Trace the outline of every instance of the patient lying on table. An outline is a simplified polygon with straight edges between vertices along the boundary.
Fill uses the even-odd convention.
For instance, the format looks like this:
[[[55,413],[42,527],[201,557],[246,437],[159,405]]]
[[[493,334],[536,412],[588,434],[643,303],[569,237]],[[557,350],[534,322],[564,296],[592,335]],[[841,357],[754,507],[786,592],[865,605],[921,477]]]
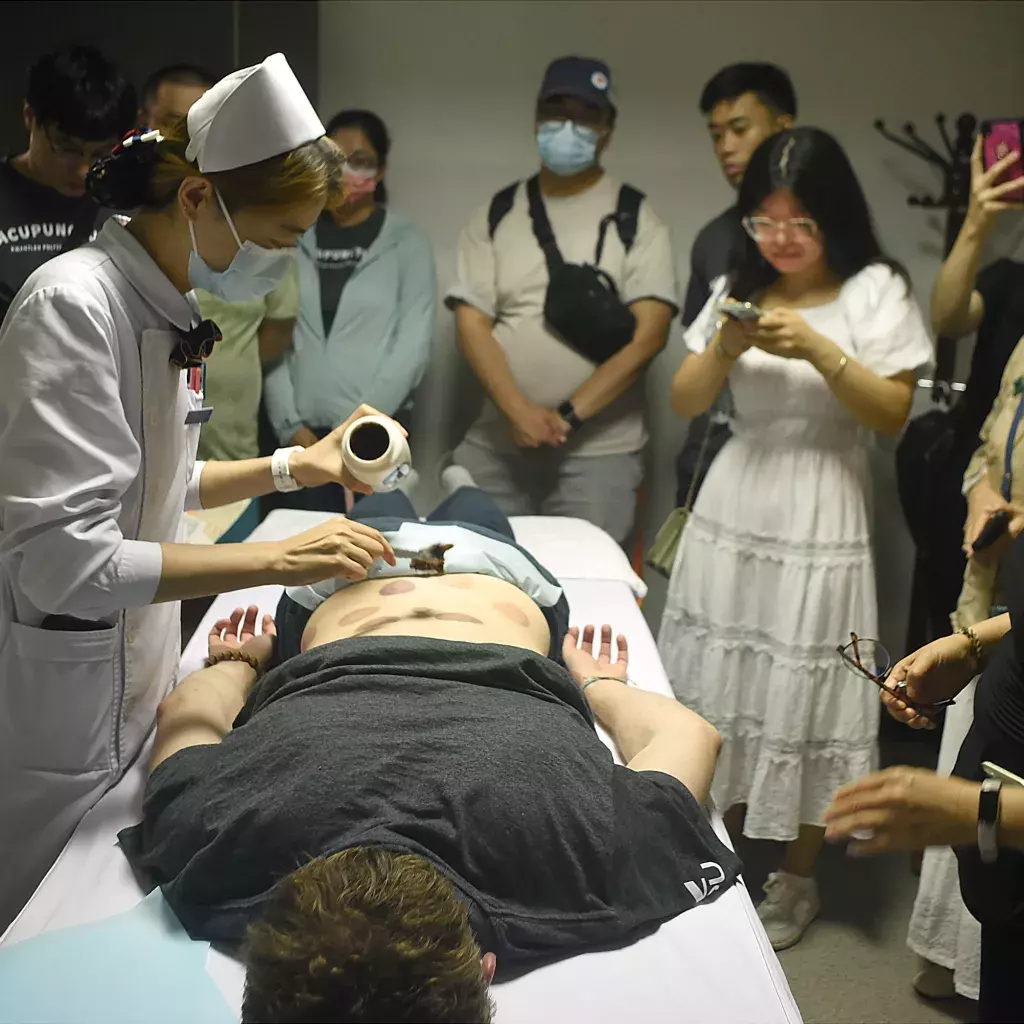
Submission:
[[[671,699],[626,685],[626,640],[613,647],[610,627],[567,630],[568,608],[556,580],[511,541],[511,527],[482,492],[464,487],[422,525],[400,495],[374,496],[356,506],[356,517],[380,529],[396,548],[395,533],[433,529],[446,520],[491,545],[479,572],[451,572],[467,551],[448,550],[443,574],[372,577],[329,595],[290,592],[277,614],[283,662],[262,677],[244,661],[224,661],[190,676],[162,705],[142,824],[120,833],[123,847],[138,872],[154,880],[193,937],[241,943],[248,930],[245,1020],[488,1020],[487,986],[495,963],[512,966],[628,940],[728,888],[740,870],[735,856],[717,840],[702,810],[718,750],[718,735],[703,720]],[[256,609],[215,628],[210,649],[223,647],[222,633],[254,633]],[[628,767],[617,766],[595,731],[595,719],[608,729]],[[257,636],[239,649],[262,658],[271,644]]]

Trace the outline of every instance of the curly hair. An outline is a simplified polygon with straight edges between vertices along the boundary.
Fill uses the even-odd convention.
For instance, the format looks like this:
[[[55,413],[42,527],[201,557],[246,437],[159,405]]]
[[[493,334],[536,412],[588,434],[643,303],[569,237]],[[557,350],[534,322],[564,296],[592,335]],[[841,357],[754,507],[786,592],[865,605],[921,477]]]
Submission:
[[[470,929],[468,918],[450,883],[423,857],[373,848],[355,847],[308,863],[281,881],[263,918],[250,926],[243,954],[247,972],[242,1021],[299,1024],[314,1022],[491,1022],[492,1007],[480,961],[481,953]]]

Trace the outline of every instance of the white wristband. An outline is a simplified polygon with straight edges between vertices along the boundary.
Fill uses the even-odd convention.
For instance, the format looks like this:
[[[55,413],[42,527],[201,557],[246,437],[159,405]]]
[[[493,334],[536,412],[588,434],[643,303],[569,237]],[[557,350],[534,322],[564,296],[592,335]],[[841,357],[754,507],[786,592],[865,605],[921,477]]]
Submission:
[[[292,453],[303,450],[303,446],[290,447],[277,449],[272,456],[271,469],[276,491],[284,493],[293,492],[303,488],[293,477],[290,470],[289,464]]]

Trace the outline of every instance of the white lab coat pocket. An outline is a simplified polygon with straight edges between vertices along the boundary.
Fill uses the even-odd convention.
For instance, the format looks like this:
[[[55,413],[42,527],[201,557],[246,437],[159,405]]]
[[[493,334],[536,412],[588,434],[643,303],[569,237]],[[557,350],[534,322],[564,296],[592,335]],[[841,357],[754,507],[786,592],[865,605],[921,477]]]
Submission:
[[[120,631],[117,627],[91,631],[66,631],[39,629],[12,622],[4,669],[5,712],[18,727],[12,731],[13,761],[24,769],[75,774],[116,769],[115,741],[120,699],[118,690]]]

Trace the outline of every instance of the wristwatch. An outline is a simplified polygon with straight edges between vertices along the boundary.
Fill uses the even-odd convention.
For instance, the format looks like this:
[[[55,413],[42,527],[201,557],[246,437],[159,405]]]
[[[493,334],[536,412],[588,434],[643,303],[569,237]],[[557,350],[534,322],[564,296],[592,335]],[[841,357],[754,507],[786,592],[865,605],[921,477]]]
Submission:
[[[999,804],[1002,781],[997,779],[984,779],[979,799],[978,824],[978,844],[981,861],[986,864],[993,864],[999,856],[998,837]]]
[[[568,423],[573,430],[577,430],[582,426],[583,422],[577,414],[571,400],[566,400],[556,410],[563,420]]]

